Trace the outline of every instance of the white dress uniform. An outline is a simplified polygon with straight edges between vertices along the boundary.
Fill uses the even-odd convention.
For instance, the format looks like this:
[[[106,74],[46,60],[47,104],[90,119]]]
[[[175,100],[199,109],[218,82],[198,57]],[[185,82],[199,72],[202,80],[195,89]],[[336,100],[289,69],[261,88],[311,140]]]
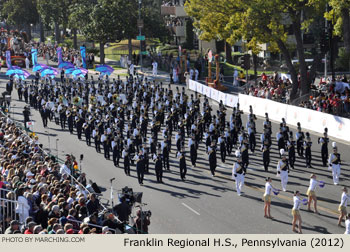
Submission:
[[[350,219],[347,219],[345,222],[345,227],[346,229],[344,234],[350,234]]]
[[[283,161],[284,160],[280,160],[278,163],[277,168],[277,172],[280,172],[281,183],[283,191],[286,191],[286,187],[288,182],[288,163]],[[278,173],[277,176],[279,175]]]
[[[329,167],[332,171],[334,185],[337,185],[339,183],[339,179],[341,171],[340,162],[340,154],[336,155],[333,153],[331,153],[329,157],[328,164],[329,162]]]
[[[240,162],[236,162],[233,167],[232,173],[232,177],[235,181],[236,183],[236,190],[238,195],[241,196],[241,191],[244,184],[244,179],[245,177],[243,168],[241,164],[238,163]]]

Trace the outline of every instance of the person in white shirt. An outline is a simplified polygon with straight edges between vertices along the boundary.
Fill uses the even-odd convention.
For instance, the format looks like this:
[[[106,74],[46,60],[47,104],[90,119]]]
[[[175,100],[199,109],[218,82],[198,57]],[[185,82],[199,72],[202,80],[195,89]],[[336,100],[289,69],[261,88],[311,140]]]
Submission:
[[[189,72],[190,81],[191,80],[193,80],[194,70],[191,68]]]
[[[155,61],[154,60],[152,64],[153,68],[153,71],[152,72],[153,76],[157,76],[157,71],[158,63]]]
[[[25,61],[26,69],[29,69],[30,67],[30,61],[28,57],[26,57]]]
[[[300,193],[299,191],[295,191],[293,198],[293,202],[292,215],[293,215],[292,228],[293,232],[299,233],[300,234],[302,233],[302,229],[301,224],[302,226],[302,220],[300,214],[300,207],[302,203],[302,201],[300,198]],[[296,224],[298,221],[298,227],[299,231],[296,230]]]
[[[23,196],[24,191],[22,188],[18,190],[17,195],[18,198],[17,199],[16,212],[19,216],[19,220],[21,223],[25,223],[26,220],[29,216],[29,212],[30,206],[29,206],[27,198]]]
[[[319,183],[320,182],[316,180],[316,176],[315,174],[311,174],[310,179],[310,184],[306,194],[308,195],[308,211],[311,211],[311,204],[313,200],[314,202],[314,212],[317,213],[318,213],[317,208],[317,199],[315,191],[317,186]]]
[[[196,68],[195,70],[195,81],[198,81],[199,73],[199,72]]]
[[[271,202],[271,196],[272,190],[278,191],[278,189],[274,188],[271,183],[272,183],[272,179],[269,177],[266,178],[265,188],[265,192],[263,197],[264,203],[264,217],[267,218],[273,219],[270,212]]]
[[[338,208],[339,214],[340,214],[338,220],[338,226],[341,226],[343,219],[347,214],[347,210],[346,208],[348,204],[350,201],[350,194],[349,196],[347,187],[344,187],[343,190],[343,192],[341,196],[341,200],[340,204]]]
[[[345,227],[346,229],[344,234],[350,234],[350,213],[349,213],[346,219],[345,223]]]
[[[134,64],[131,63],[129,69],[129,73],[130,75],[134,75]]]
[[[238,86],[239,84],[238,79],[237,81],[238,75],[238,71],[239,70],[235,69],[233,79],[234,80],[233,84],[234,86]]]

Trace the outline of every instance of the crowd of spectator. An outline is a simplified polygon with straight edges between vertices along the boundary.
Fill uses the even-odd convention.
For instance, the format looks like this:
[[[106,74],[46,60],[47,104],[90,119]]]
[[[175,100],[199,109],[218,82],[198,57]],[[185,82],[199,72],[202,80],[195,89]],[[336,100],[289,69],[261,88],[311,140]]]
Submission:
[[[288,103],[289,101],[289,96],[290,92],[291,84],[290,80],[288,78],[282,79],[282,77],[276,72],[271,76],[269,76],[264,73],[261,76],[261,80],[255,88],[253,85],[247,90],[247,94],[250,95],[257,97],[269,99],[279,102]]]
[[[342,76],[338,76],[335,81],[331,81],[331,79],[327,79],[321,78],[319,82],[314,82],[311,86],[311,94],[297,105],[310,109],[345,117],[350,117],[350,93],[348,81],[345,75]],[[257,97],[269,99],[279,102],[286,103],[290,103],[290,95],[292,84],[288,78],[282,78],[276,71],[273,75],[267,76],[264,72],[261,76],[261,80],[257,86],[251,85],[247,91],[247,94]]]
[[[0,114],[0,121],[0,233],[11,234],[21,233],[28,234],[80,234],[103,233],[122,233],[124,226],[116,217],[112,211],[108,211],[102,206],[94,193],[90,193],[86,188],[86,176],[82,174],[74,181],[54,158],[50,157],[43,151],[42,147],[34,137],[30,137],[20,129],[6,115]]]

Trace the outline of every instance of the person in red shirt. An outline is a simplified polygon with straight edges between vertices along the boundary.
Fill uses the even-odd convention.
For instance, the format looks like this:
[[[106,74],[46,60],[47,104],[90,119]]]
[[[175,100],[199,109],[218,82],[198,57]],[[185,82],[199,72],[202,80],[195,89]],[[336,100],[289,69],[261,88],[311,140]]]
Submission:
[[[33,234],[34,232],[33,233],[34,228],[37,224],[35,222],[31,222],[28,224],[28,228],[25,230],[24,234]]]

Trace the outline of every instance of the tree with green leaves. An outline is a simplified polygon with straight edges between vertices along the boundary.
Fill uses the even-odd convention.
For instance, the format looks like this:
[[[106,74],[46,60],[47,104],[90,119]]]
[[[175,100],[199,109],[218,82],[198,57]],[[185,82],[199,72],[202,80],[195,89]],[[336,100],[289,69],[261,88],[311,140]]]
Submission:
[[[38,22],[39,18],[36,6],[36,0],[9,0],[4,2],[1,10],[2,14],[1,16],[6,18],[7,22],[15,26],[19,29],[24,29],[27,33],[30,40],[31,36],[31,24],[35,24]]]
[[[325,5],[325,1],[317,0],[252,0],[248,1],[240,0],[193,0],[186,2],[186,12],[195,19],[194,25],[202,32],[200,37],[206,40],[217,39],[224,39],[232,44],[240,40],[247,41],[247,47],[252,50],[255,55],[260,51],[259,44],[268,43],[270,50],[276,50],[281,52],[291,75],[291,78],[293,83],[291,95],[291,99],[296,98],[298,89],[298,74],[292,63],[287,34],[287,26],[292,24],[296,48],[298,53],[301,91],[301,95],[309,93],[310,85],[307,75],[302,34],[310,25],[313,21],[314,17],[322,12],[321,7]]]
[[[69,10],[70,5],[72,4],[72,0],[59,0],[61,1],[53,0],[41,0],[37,1],[37,7],[40,15],[44,24],[49,25],[53,24],[54,25],[55,33],[55,38],[56,42],[60,42],[61,38],[60,33],[60,24],[61,26],[62,24],[64,33],[68,24]]]
[[[334,26],[334,31],[335,35],[342,37],[344,42],[344,49],[341,50],[342,57],[345,61],[346,58],[348,62],[344,62],[349,68],[350,66],[350,11],[350,0],[329,0],[329,5],[331,9],[324,15]]]
[[[103,64],[105,60],[104,49],[105,44],[111,42],[117,42],[121,40],[124,36],[124,32],[122,22],[123,21],[121,15],[118,15],[126,11],[122,9],[121,0],[102,0],[90,1],[86,0],[79,3],[74,12],[70,15],[71,22],[75,22],[79,24],[79,29],[88,40],[99,42],[100,46],[100,63]]]

